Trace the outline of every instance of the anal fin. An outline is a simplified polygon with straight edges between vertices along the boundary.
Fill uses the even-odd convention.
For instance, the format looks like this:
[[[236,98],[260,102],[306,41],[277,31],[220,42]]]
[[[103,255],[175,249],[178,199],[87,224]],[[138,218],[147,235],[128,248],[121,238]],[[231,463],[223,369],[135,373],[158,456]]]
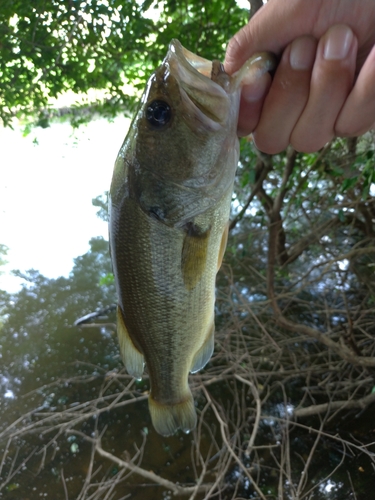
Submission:
[[[144,368],[144,357],[142,353],[135,347],[130,337],[124,321],[122,312],[120,307],[118,305],[117,310],[117,331],[119,340],[120,348],[121,355],[125,366],[129,374],[138,380],[142,379]]]
[[[190,370],[191,373],[194,373],[202,369],[207,363],[210,359],[213,353],[214,349],[214,321],[212,321],[209,330],[208,334],[204,343],[194,356]]]

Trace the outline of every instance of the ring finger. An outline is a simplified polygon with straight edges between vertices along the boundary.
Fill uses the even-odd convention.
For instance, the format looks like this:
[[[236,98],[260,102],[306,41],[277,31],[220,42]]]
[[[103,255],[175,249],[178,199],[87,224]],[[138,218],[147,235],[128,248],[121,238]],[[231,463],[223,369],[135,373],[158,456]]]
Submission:
[[[316,53],[317,42],[312,36],[303,36],[293,41],[285,50],[264,103],[260,120],[253,134],[254,140],[259,149],[270,154],[274,154],[283,150],[288,146],[292,132],[300,116],[304,109],[309,97],[310,80]]]

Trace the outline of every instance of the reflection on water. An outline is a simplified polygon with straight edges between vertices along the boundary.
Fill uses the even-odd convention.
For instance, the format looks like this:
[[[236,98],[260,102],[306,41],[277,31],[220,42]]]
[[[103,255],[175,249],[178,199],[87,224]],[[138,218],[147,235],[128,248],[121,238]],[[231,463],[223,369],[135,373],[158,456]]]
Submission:
[[[7,319],[1,333],[1,359],[0,490],[5,499],[151,499],[172,498],[172,491],[121,466],[124,462],[187,488],[206,485],[206,490],[196,490],[194,498],[259,498],[259,491],[267,498],[277,498],[281,480],[286,498],[315,498],[345,499],[355,491],[357,500],[366,498],[375,478],[370,447],[366,454],[360,445],[375,439],[373,410],[342,416],[327,423],[324,434],[319,434],[322,418],[313,416],[308,422],[293,422],[293,413],[302,401],[306,403],[324,401],[324,394],[318,387],[323,379],[328,385],[332,374],[327,363],[314,375],[309,366],[311,360],[318,362],[321,355],[312,341],[282,337],[278,345],[271,340],[281,334],[275,327],[255,265],[245,258],[230,261],[231,250],[218,282],[216,354],[203,372],[191,378],[198,407],[199,425],[191,435],[178,434],[171,438],[163,438],[153,431],[147,405],[148,378],[137,383],[127,375],[120,359],[117,340],[114,334],[114,312],[93,321],[98,324],[73,325],[78,318],[114,304],[116,300],[113,284],[99,285],[100,280],[111,271],[106,240],[98,238],[90,241],[91,251],[77,259],[69,278],[48,279],[33,270],[22,276],[29,281],[19,293],[6,297]],[[308,297],[301,294],[299,303],[291,306],[292,313],[303,315],[310,324],[321,320],[319,310],[309,315],[304,304]],[[258,329],[256,317],[263,323]],[[253,439],[249,453],[246,446]],[[100,454],[101,449],[112,456]]]
[[[107,235],[107,226],[95,216],[95,210],[90,200],[109,185],[116,153],[129,126],[129,119],[119,115],[111,124],[105,119],[94,120],[74,130],[69,122],[54,123],[48,128],[34,127],[25,138],[24,125],[13,123],[14,129],[0,127],[0,141],[2,148],[2,157],[0,165],[0,264],[1,262],[1,244],[9,246],[9,266],[5,266],[9,271],[14,268],[26,269],[34,267],[48,276],[68,275],[73,263],[72,257],[88,251],[87,243],[92,235]],[[18,290],[20,285],[18,280],[10,275],[1,275],[0,281],[6,289]]]

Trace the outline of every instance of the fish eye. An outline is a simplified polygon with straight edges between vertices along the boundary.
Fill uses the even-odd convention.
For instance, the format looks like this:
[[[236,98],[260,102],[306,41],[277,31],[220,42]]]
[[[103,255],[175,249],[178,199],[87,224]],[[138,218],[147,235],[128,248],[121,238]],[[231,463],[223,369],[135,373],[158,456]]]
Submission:
[[[172,114],[171,108],[165,101],[159,100],[154,100],[147,106],[146,111],[146,119],[153,127],[157,128],[161,128],[165,126],[170,121]]]

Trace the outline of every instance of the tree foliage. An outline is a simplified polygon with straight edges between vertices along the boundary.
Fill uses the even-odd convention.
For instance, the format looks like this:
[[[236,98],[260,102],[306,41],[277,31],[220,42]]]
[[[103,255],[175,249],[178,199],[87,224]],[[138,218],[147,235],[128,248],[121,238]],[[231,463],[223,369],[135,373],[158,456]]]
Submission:
[[[171,38],[178,38],[186,47],[207,57],[223,58],[225,47],[230,37],[246,22],[247,12],[239,8],[234,0],[215,0],[208,2],[186,2],[182,0],[146,1],[134,0],[74,0],[36,0],[29,2],[22,0],[3,0],[0,11],[0,115],[5,125],[10,125],[13,116],[36,116],[38,125],[46,126],[53,111],[48,102],[69,90],[79,93],[85,93],[90,89],[103,90],[103,99],[99,102],[86,102],[86,111],[96,111],[106,115],[114,115],[118,112],[131,109],[134,97],[128,94],[126,84],[130,84],[136,89],[142,90],[149,75],[165,56]]]

